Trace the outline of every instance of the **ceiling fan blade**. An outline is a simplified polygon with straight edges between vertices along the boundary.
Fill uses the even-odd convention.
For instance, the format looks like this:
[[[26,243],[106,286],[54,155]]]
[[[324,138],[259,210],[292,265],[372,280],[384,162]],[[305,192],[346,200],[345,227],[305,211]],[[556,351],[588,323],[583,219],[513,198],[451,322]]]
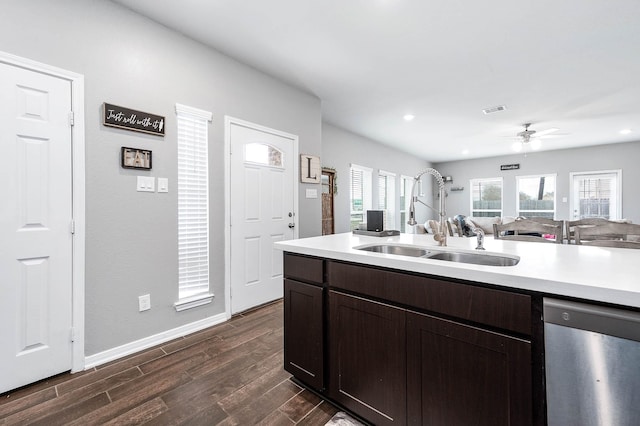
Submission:
[[[564,136],[568,136],[570,134],[566,133],[561,133],[557,134],[548,134],[540,136],[536,135],[535,137],[539,139],[547,139],[560,138]]]
[[[561,129],[557,128],[550,128],[543,131],[538,132],[537,131],[535,136],[539,137],[542,136],[546,135],[556,132]]]

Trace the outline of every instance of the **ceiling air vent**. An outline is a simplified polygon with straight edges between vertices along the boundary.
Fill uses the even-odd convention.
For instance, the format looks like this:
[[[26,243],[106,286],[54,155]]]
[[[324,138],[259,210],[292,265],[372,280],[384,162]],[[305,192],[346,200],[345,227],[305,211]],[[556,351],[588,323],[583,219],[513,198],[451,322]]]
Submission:
[[[506,110],[506,106],[504,105],[499,105],[501,106],[497,106],[489,108],[483,109],[483,113],[486,115],[502,111]]]

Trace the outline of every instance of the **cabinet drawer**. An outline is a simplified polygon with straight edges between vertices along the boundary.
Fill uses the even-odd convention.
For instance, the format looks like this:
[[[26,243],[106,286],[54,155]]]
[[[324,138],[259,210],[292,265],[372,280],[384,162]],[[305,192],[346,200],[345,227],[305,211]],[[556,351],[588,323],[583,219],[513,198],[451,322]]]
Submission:
[[[288,253],[284,253],[284,277],[289,278],[296,279],[301,281],[313,283],[322,284],[324,280],[324,260],[319,258],[305,256]]]
[[[327,274],[330,287],[342,289],[415,308],[458,318],[531,336],[531,298],[527,295],[492,289],[477,285],[456,283],[426,276],[420,276],[344,263],[327,261]]]

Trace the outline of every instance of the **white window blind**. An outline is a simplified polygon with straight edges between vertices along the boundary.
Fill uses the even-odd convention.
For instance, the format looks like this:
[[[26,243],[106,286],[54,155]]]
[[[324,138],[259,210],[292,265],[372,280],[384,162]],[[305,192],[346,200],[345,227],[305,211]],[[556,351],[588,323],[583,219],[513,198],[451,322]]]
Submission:
[[[410,203],[410,198],[411,190],[413,183],[413,178],[409,176],[401,175],[400,196],[400,232],[406,232],[407,213],[409,209]]]
[[[179,299],[181,300],[209,294],[209,265],[208,158],[208,123],[212,118],[212,113],[181,105],[176,105],[177,121],[178,177],[178,236],[179,276]]]
[[[350,216],[351,230],[356,229],[359,224],[366,221],[365,211],[372,209],[372,169],[352,164],[350,171],[350,206],[351,212]]]
[[[378,208],[385,211],[386,213],[384,228],[388,230],[391,229],[396,229],[396,219],[395,174],[381,170],[380,169],[378,177]]]

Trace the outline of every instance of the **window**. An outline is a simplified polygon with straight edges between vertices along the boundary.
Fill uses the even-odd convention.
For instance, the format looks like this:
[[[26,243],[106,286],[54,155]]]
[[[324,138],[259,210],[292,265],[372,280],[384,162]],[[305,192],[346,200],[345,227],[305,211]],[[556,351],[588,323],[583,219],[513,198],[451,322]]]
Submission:
[[[282,152],[276,148],[266,144],[260,143],[250,143],[245,145],[245,161],[273,167],[283,167],[282,160]]]
[[[178,311],[210,302],[213,296],[209,291],[209,260],[208,185],[208,122],[212,117],[212,113],[177,104],[176,108],[177,118],[177,146],[178,180],[177,184],[178,202],[178,246],[179,268],[179,301],[174,305]]]
[[[517,177],[517,185],[518,201],[517,215],[527,217],[543,217],[551,219],[555,218],[556,175],[537,175],[535,176],[521,176]]]
[[[351,212],[350,217],[350,229],[353,230],[357,228],[359,224],[365,221],[365,211],[372,209],[372,169],[352,164],[350,171],[350,208]]]
[[[385,211],[385,218],[384,229],[396,229],[396,214],[395,183],[396,181],[395,174],[381,170],[379,170],[378,179],[378,209]]]
[[[502,216],[502,195],[503,183],[502,178],[485,178],[483,179],[472,179],[470,182],[471,192],[471,216],[476,217],[487,217]]]
[[[411,193],[411,189],[413,184],[413,178],[408,176],[401,176],[400,195],[400,232],[406,232],[406,227],[408,219],[407,214],[409,209]]]
[[[571,195],[571,216],[572,220],[599,217],[611,220],[621,219],[621,170],[615,170],[613,171],[604,171],[573,173],[570,174]]]

